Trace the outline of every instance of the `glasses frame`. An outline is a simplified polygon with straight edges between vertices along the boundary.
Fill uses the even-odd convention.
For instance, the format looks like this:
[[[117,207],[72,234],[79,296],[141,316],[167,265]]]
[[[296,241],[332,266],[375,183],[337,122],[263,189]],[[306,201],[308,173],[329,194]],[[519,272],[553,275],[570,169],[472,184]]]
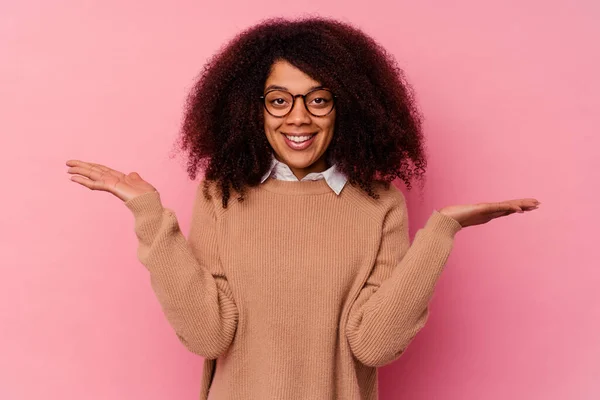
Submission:
[[[276,89],[272,89],[268,91],[263,95],[260,96],[260,98],[266,111],[272,116],[276,118],[285,118],[290,114],[296,104],[296,100],[299,96],[303,99],[303,103],[306,110],[309,114],[317,118],[324,117],[328,115],[335,109],[336,101],[337,96],[329,89],[321,87],[317,87],[304,94],[300,94],[294,95],[286,90]],[[312,93],[320,90],[324,90],[329,92],[332,96],[332,100],[333,104],[331,110],[328,111],[327,114],[321,115],[316,115],[311,112],[308,107],[306,103],[306,97]],[[266,96],[273,91],[278,91],[288,93],[292,98],[292,105],[289,111],[285,114],[280,116],[272,114],[269,110],[266,103]]]

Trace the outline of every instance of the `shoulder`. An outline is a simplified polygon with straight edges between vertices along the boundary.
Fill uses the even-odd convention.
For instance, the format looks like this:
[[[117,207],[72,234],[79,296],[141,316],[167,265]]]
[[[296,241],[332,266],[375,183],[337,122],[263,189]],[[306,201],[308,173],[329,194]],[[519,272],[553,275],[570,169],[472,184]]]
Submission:
[[[379,196],[379,200],[383,203],[388,205],[395,206],[405,203],[405,199],[404,195],[400,189],[396,185],[392,183],[387,184],[381,183],[377,183],[375,187],[375,193]]]
[[[374,185],[374,192],[377,196],[377,198],[370,197],[360,186],[349,184],[347,187],[348,191],[344,190],[345,198],[355,206],[359,210],[367,214],[376,220],[381,222],[391,212],[395,212],[406,213],[406,202],[405,197],[401,190],[392,183],[387,184],[382,182],[376,182]]]
[[[197,211],[210,214],[214,218],[219,218],[228,210],[222,206],[222,193],[216,181],[207,180],[203,178],[196,187],[195,200],[195,204],[194,206]],[[229,201],[229,208],[235,202]]]
[[[393,183],[375,182],[373,186],[373,190],[377,197],[376,199],[368,195],[363,189],[356,185],[350,184],[348,185],[349,199],[356,202],[363,203],[370,206],[378,208],[388,208],[388,207],[400,204],[405,203],[405,197],[401,190]]]

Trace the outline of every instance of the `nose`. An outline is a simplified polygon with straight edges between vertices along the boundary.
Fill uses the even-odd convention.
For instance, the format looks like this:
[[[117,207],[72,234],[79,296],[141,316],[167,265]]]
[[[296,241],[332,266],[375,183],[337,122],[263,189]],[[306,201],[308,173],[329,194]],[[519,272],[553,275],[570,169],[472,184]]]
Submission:
[[[292,108],[287,116],[287,122],[291,124],[297,125],[306,124],[311,122],[310,114],[306,108],[302,97],[299,96],[294,99],[294,104],[293,102]]]

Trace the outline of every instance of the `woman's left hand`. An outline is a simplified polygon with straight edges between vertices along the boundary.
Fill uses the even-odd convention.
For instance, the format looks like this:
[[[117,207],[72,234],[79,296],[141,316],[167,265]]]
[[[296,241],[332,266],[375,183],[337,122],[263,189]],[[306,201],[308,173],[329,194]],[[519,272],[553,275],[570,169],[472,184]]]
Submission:
[[[458,205],[445,207],[439,210],[439,212],[452,218],[461,224],[462,227],[485,224],[493,219],[509,215],[515,213],[522,213],[537,209],[541,203],[535,199],[529,198],[524,199],[518,199],[494,203],[481,203],[469,205]]]

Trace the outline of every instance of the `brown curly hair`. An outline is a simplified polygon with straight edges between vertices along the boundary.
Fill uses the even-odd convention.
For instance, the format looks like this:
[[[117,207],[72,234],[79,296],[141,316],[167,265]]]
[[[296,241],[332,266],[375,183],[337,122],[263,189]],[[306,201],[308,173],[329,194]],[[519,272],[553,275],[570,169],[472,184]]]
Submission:
[[[232,190],[238,194],[238,200],[243,200],[246,188],[258,185],[270,166],[273,151],[264,132],[263,105],[260,99],[272,65],[276,60],[285,60],[337,94],[334,137],[327,150],[327,157],[335,162],[339,171],[346,175],[350,184],[357,185],[369,195],[377,199],[373,184],[381,181],[386,185],[399,177],[411,190],[411,182],[415,177],[422,181],[426,167],[424,140],[421,129],[421,117],[415,102],[413,92],[392,55],[359,29],[347,23],[320,17],[310,17],[293,20],[278,18],[268,19],[241,32],[209,59],[188,96],[178,145],[187,155],[187,172],[194,181],[200,168],[205,171],[205,187],[213,181],[222,197],[223,208],[227,206]]]

